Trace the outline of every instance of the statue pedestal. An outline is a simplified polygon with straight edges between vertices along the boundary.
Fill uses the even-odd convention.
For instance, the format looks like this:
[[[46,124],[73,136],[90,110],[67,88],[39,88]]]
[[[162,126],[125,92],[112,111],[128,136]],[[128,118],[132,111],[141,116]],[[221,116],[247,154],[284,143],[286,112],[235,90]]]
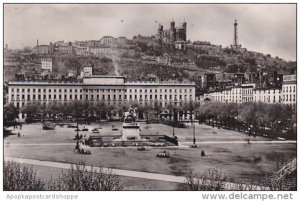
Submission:
[[[121,139],[124,141],[133,140],[141,140],[140,131],[140,125],[137,123],[123,123],[123,131]]]

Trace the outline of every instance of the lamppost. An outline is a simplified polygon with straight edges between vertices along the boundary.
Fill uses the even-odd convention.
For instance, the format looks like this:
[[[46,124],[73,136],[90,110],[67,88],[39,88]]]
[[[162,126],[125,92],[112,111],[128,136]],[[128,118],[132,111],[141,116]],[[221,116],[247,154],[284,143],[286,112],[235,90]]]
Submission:
[[[175,127],[174,129],[175,125],[175,112],[173,107],[173,124],[172,122],[173,130],[173,139],[175,136]]]
[[[76,122],[77,126],[76,130],[77,134],[76,133],[77,145],[79,142],[79,122],[78,119],[79,119],[78,115],[79,117],[78,110],[76,107]]]
[[[197,147],[196,143],[195,132],[195,122],[194,121],[195,117],[193,120],[193,116],[191,111],[191,122],[193,126],[193,141],[192,148],[196,148]]]

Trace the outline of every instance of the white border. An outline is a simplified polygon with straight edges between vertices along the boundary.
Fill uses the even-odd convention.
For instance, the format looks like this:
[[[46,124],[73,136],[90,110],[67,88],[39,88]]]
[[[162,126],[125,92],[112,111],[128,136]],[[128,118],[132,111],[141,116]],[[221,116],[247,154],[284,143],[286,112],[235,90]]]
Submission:
[[[107,201],[111,200],[132,201],[153,201],[170,200],[175,201],[202,200],[201,194],[210,192],[188,192],[168,191],[123,191],[121,192],[55,192],[57,193],[64,193],[68,194],[79,195],[79,200],[88,201]],[[82,1],[73,0],[73,1],[68,0],[58,1],[60,0],[44,1],[38,1],[34,0],[28,1],[1,1],[2,5],[1,12],[1,25],[2,29],[1,34],[1,47],[4,47],[3,40],[3,3],[70,3],[244,3],[243,1],[232,0],[230,1],[226,0],[220,1],[197,1],[189,0],[185,2],[183,1],[171,1],[167,0],[163,1],[156,0],[136,1],[138,0],[127,1],[121,0],[99,1],[90,0],[86,2]],[[1,200],[7,200],[6,198],[7,194],[53,194],[54,192],[3,192],[3,174],[3,157],[1,161],[0,171],[1,179],[0,184],[1,194],[0,196]],[[275,0],[264,0],[263,2],[258,0],[245,1],[245,3],[297,3],[297,1],[293,0],[288,2]],[[4,49],[0,48],[1,54],[0,62],[2,67],[0,70],[0,79],[3,84],[3,50]],[[0,106],[1,120],[3,116],[3,87],[1,87],[0,92],[1,108]],[[294,196],[294,200],[299,200],[300,196],[298,192],[285,192],[288,193],[292,193]],[[3,139],[1,136],[0,144],[1,142],[1,147],[0,152],[2,158],[3,156]],[[210,193],[215,193],[220,194],[224,193],[228,195],[233,192],[212,192]],[[275,195],[279,192],[267,192]],[[297,15],[297,26],[299,21],[298,14]],[[0,126],[3,127],[3,121],[1,121]],[[299,178],[298,180],[298,190],[299,188]],[[297,60],[299,60],[298,53],[297,55]],[[252,192],[255,193],[264,193],[262,192]],[[299,148],[297,153],[299,156]],[[299,87],[297,92],[300,92]],[[297,48],[298,46],[298,39],[297,41]]]

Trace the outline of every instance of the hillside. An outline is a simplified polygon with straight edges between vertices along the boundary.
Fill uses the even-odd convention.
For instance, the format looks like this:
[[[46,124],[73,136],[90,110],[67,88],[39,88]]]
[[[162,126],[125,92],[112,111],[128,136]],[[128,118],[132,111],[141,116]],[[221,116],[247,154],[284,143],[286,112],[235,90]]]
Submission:
[[[111,75],[115,74],[119,75],[123,75],[129,80],[149,80],[157,78],[161,80],[171,80],[169,79],[183,80],[187,79],[197,81],[199,75],[205,73],[206,70],[232,73],[237,72],[255,72],[260,70],[266,72],[272,72],[276,71],[285,74],[292,74],[296,72],[296,61],[289,62],[277,57],[247,50],[243,48],[238,50],[211,44],[208,42],[197,41],[186,46],[186,50],[176,50],[173,46],[165,45],[161,45],[152,38],[148,38],[143,41],[131,40],[132,48],[116,57],[110,58],[99,58],[92,56],[58,55],[60,54],[53,55],[53,77],[61,77],[61,75],[67,76],[69,72],[82,71],[85,65],[92,65],[94,68],[94,74],[99,75]],[[5,69],[5,80],[13,78],[16,72],[24,72],[36,70],[37,72],[41,69],[36,61],[32,67],[31,60],[22,58],[17,54],[16,56],[19,63],[16,67],[12,66],[8,67],[4,65]]]
[[[160,49],[160,55],[163,55],[165,53],[172,57],[172,60],[182,62],[194,61],[196,67],[200,70],[207,70],[212,67],[216,67],[220,69],[220,71],[227,72],[237,72],[239,68],[241,72],[256,72],[259,68],[263,68],[266,72],[273,71],[277,71],[286,74],[294,73],[296,69],[296,62],[289,62],[277,57],[272,57],[271,55],[250,51],[244,48],[238,49],[231,49],[227,47],[223,48],[223,46],[213,45],[208,42],[197,41],[192,44],[187,45],[187,47],[185,51],[176,50],[176,49],[164,46]],[[151,45],[150,46],[148,42],[146,45],[142,45],[141,52],[150,55],[157,55],[157,48],[160,47],[156,44]]]

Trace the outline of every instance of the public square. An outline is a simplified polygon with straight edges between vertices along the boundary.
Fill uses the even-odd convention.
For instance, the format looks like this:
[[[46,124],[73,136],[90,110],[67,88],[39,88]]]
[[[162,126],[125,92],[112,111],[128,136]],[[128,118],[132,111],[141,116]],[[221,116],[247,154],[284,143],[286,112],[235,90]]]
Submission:
[[[297,3],[268,4],[196,3],[159,3],[155,4],[133,3],[94,3],[26,4],[3,3],[3,10],[3,176],[3,191],[62,191],[71,192],[100,191],[98,198],[106,200],[101,191],[202,191],[206,192],[227,191],[297,191]],[[171,196],[177,197],[177,193],[168,193],[169,199],[174,200]],[[131,199],[145,199],[134,195]],[[145,196],[153,200],[153,196]]]
[[[287,163],[296,156],[296,141],[288,141],[272,140],[262,137],[254,137],[235,131],[215,128],[205,125],[195,124],[195,132],[197,148],[190,148],[193,137],[193,126],[189,123],[186,128],[175,128],[175,134],[179,140],[179,146],[167,147],[146,147],[146,151],[137,151],[137,147],[90,147],[92,155],[86,155],[74,154],[75,141],[74,137],[76,133],[74,128],[61,127],[57,126],[54,130],[42,130],[42,123],[33,123],[35,124],[23,125],[21,130],[18,126],[14,131],[13,127],[8,128],[16,135],[10,135],[4,139],[4,153],[6,157],[29,159],[50,162],[57,162],[73,164],[84,163],[88,166],[103,167],[108,168],[150,173],[159,173],[165,175],[169,175],[182,176],[190,170],[200,173],[208,169],[217,168],[221,169],[227,176],[236,182],[246,183],[263,181],[267,173],[271,172],[275,167],[277,162],[282,162]],[[181,190],[181,183],[161,181],[154,179],[150,179],[126,176],[121,176],[121,182],[126,190]],[[102,122],[96,124],[84,125],[80,124],[79,129],[86,128],[90,130],[79,133],[83,135],[96,135],[91,132],[92,128],[101,127],[99,135],[121,134],[122,130],[122,122]],[[141,134],[161,134],[172,135],[172,127],[160,124],[149,124],[141,123]],[[34,165],[38,175],[41,179],[46,179],[57,176],[61,171],[61,169],[39,165]],[[155,154],[167,150],[170,154],[170,158],[158,158]],[[205,151],[206,156],[201,157],[201,150]],[[112,127],[119,129],[112,132]],[[21,137],[18,137],[17,133],[21,133]]]

